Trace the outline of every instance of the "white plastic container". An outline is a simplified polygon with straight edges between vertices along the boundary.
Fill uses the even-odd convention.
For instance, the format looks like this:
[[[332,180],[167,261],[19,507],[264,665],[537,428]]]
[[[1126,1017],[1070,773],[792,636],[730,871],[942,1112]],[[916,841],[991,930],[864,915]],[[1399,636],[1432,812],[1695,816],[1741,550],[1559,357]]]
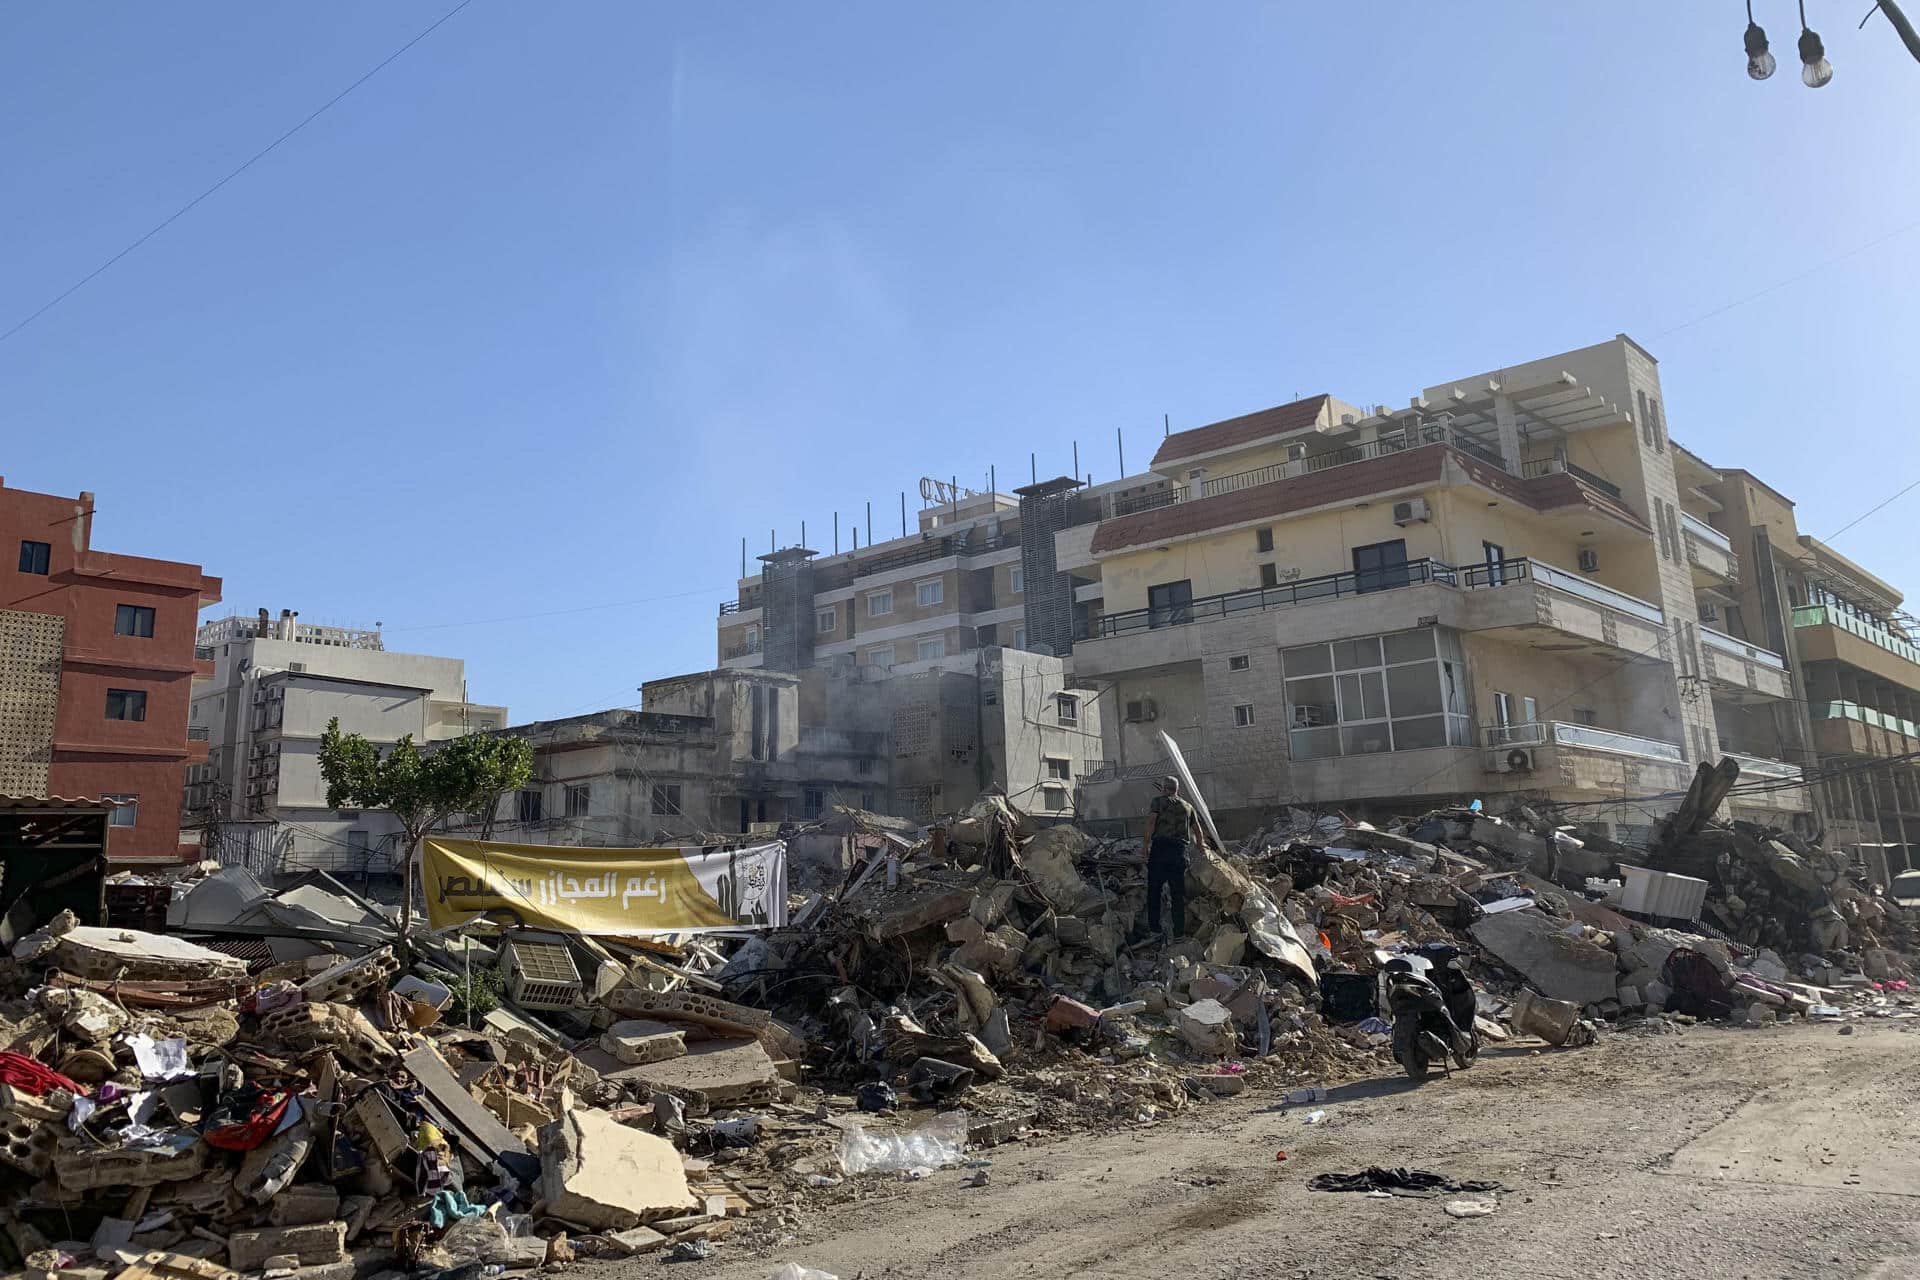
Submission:
[[[1620,867],[1624,882],[1619,905],[1625,911],[1671,919],[1696,920],[1703,905],[1708,885],[1706,881],[1673,873],[1666,873],[1622,863]]]

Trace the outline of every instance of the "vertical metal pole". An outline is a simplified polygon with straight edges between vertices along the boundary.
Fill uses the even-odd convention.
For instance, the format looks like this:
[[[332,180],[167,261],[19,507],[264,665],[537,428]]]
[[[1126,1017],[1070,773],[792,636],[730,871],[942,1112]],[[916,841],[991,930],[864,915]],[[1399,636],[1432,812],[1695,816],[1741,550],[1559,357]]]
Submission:
[[[1030,452],[1030,483],[1037,484],[1037,454]]]
[[[1124,460],[1124,441],[1122,428],[1116,427],[1116,441],[1117,445],[1120,477],[1124,478],[1127,473]]]
[[[957,522],[960,499],[957,481],[957,475],[953,475],[950,481],[952,493],[952,522]]]
[[[904,491],[900,491],[900,498],[901,526],[901,538],[907,537],[906,495]]]
[[[770,528],[769,545],[769,555],[777,550],[776,536],[776,531]]]
[[[1076,439],[1072,444],[1073,456],[1073,474],[1077,480],[1079,476],[1077,441]]]
[[[834,554],[838,556],[840,549],[840,539],[839,514],[836,510],[834,514]]]
[[[865,504],[865,527],[868,531],[869,545],[871,545],[873,538],[872,530],[873,526],[871,501],[869,499]]]
[[[1163,413],[1163,435],[1170,435],[1170,415]]]
[[[747,575],[746,567],[747,565],[747,538],[743,536],[741,544],[741,567],[740,576],[744,579]]]
[[[806,522],[802,520],[800,526],[800,545],[803,549],[806,545]]]
[[[997,470],[994,466],[990,465],[989,474],[990,502],[997,504]]]

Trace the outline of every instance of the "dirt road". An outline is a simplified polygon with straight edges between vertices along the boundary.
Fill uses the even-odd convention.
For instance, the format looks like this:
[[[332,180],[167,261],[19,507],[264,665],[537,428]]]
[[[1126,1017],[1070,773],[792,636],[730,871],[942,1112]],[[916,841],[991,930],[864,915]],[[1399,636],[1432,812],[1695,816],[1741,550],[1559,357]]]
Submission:
[[[761,1257],[732,1246],[713,1262],[671,1268],[688,1280],[762,1280],[785,1260],[823,1269],[845,1280],[1060,1277],[1286,1280],[1383,1276],[1399,1280],[1478,1280],[1483,1277],[1655,1278],[1920,1277],[1920,1040],[1920,1023],[1874,1023],[1841,1037],[1831,1025],[1739,1030],[1699,1027],[1674,1036],[1611,1036],[1595,1048],[1554,1053],[1497,1045],[1471,1071],[1413,1089],[1391,1078],[1336,1089],[1319,1126],[1261,1096],[1189,1109],[1172,1122],[1145,1130],[994,1150],[989,1186],[962,1189],[963,1170],[944,1170],[921,1184],[883,1183],[869,1200],[803,1216],[794,1238]],[[1506,1185],[1494,1217],[1455,1220],[1435,1201],[1308,1191],[1312,1174],[1371,1166],[1413,1166]],[[652,1272],[658,1263],[643,1258],[625,1269]]]

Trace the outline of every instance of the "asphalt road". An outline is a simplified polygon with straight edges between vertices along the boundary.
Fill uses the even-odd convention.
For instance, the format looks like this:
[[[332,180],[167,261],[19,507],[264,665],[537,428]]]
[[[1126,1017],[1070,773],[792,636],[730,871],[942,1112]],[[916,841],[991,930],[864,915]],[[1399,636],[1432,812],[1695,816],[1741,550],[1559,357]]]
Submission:
[[[1510,1276],[1642,1280],[1670,1277],[1920,1278],[1920,1021],[1861,1023],[1854,1035],[1809,1025],[1740,1030],[1698,1027],[1670,1036],[1611,1035],[1590,1049],[1559,1051],[1493,1045],[1473,1070],[1413,1088],[1402,1079],[1371,1080],[1336,1089],[1318,1126],[1258,1095],[1195,1108],[1152,1128],[993,1150],[989,1185],[963,1189],[964,1170],[945,1170],[918,1184],[877,1180],[869,1198],[830,1209],[801,1209],[791,1235],[763,1254],[732,1242],[711,1262],[670,1267],[686,1280],[762,1280],[788,1260],[853,1280],[1041,1277],[1311,1279],[1469,1280]],[[1412,1166],[1506,1185],[1493,1216],[1456,1220],[1436,1201],[1309,1191],[1311,1175],[1371,1166]],[[621,1272],[656,1271],[658,1255],[620,1265]]]

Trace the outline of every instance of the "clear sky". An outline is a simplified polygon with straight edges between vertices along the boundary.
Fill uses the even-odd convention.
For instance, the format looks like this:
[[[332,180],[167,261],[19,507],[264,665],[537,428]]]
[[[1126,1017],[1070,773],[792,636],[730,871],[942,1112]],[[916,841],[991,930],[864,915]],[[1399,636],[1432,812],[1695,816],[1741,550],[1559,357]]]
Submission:
[[[15,488],[99,494],[99,546],[200,562],[226,581],[226,611],[297,608],[309,622],[385,623],[390,647],[466,657],[475,700],[509,703],[517,721],[636,703],[641,680],[713,665],[715,604],[731,593],[742,538],[830,545],[832,515],[898,532],[898,493],[924,474],[1023,481],[1034,449],[1043,472],[1113,474],[1116,427],[1137,470],[1160,434],[1324,390],[1351,401],[1401,403],[1430,383],[1630,333],[1660,357],[1672,434],[1719,465],[1744,465],[1798,499],[1801,529],[1824,537],[1920,475],[1913,405],[1920,399],[1920,70],[1864,1],[1807,0],[1837,72],[1825,90],[1800,86],[1791,3],[1756,0],[1781,68],[1763,85],[1745,77],[1737,0],[1321,4],[473,3],[269,156],[0,347],[0,473]],[[0,12],[0,330],[33,311],[405,43],[454,3],[16,4]],[[1842,536],[1841,548],[1909,590],[1919,490]]]

